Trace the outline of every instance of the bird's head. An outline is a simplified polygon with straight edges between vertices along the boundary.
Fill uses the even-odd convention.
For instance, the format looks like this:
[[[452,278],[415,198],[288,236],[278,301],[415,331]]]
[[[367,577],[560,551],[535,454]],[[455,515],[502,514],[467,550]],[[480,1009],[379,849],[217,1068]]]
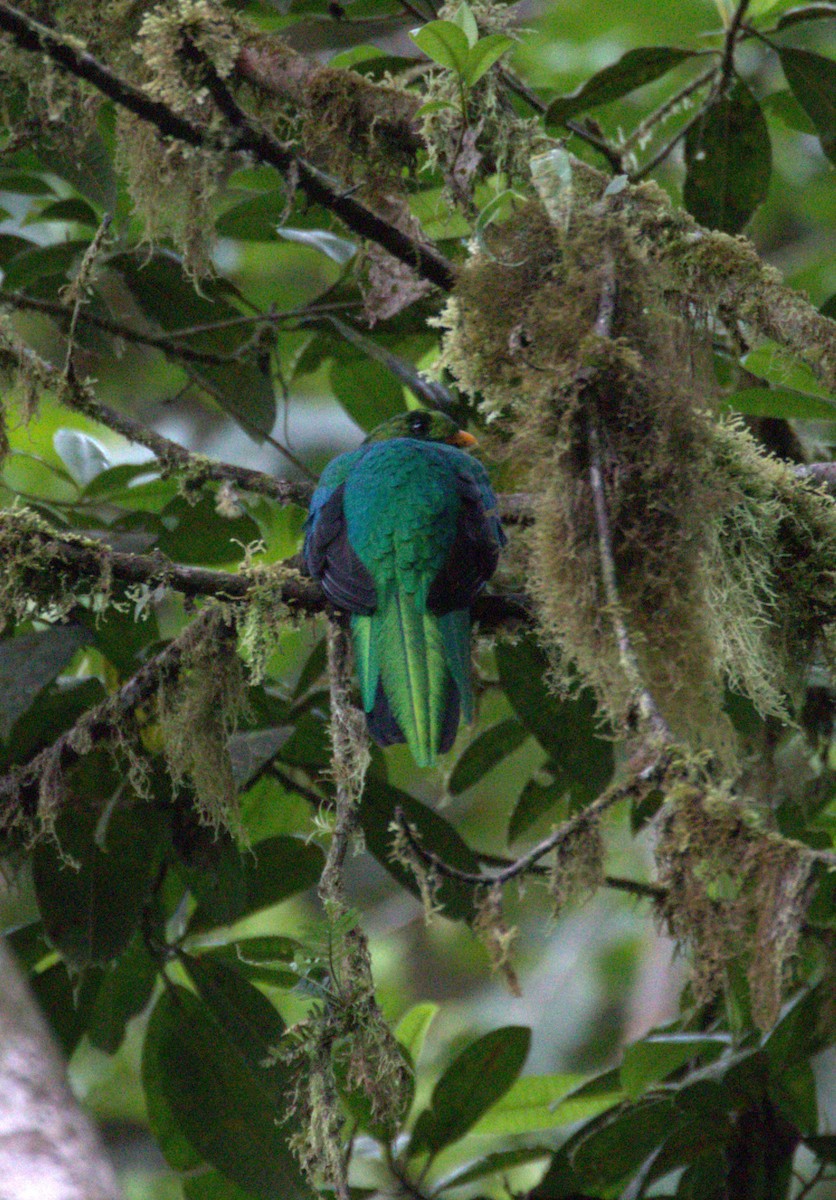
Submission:
[[[365,439],[367,443],[388,440],[395,438],[409,438],[426,441],[446,443],[463,449],[474,446],[477,440],[470,434],[459,428],[454,420],[442,412],[423,409],[415,409],[391,418],[377,426]]]

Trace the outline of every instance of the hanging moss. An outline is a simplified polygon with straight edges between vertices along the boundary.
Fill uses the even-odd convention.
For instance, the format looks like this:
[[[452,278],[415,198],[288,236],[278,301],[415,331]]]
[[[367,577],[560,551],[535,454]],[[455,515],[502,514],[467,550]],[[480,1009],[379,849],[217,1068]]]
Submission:
[[[515,926],[508,926],[503,907],[503,890],[500,884],[478,889],[474,898],[476,913],[472,926],[473,931],[486,948],[492,972],[501,973],[513,995],[521,996],[522,992],[513,962],[514,949],[520,932]]]
[[[201,625],[195,637],[184,645],[179,672],[173,681],[162,680],[159,693],[159,714],[167,766],[175,785],[187,778],[194,790],[197,809],[202,820],[214,827],[236,828],[237,822],[236,790],[227,743],[246,702],[241,665],[235,649],[234,626],[220,608],[214,620]]]
[[[148,240],[170,237],[183,255],[184,269],[196,279],[211,273],[212,201],[227,168],[224,154],[189,146],[163,138],[154,127],[128,112],[120,111],[117,128],[119,165],[126,175],[131,199],[144,224]],[[138,61],[142,64],[142,81],[145,92],[203,127],[207,133],[223,128],[223,122],[196,70],[183,59],[182,49],[185,35],[202,52],[222,79],[230,75],[240,48],[240,27],[232,13],[212,0],[178,0],[173,4],[156,7],[143,18],[135,47]]]
[[[548,888],[553,904],[553,915],[556,920],[570,901],[577,899],[582,901],[593,895],[604,882],[604,865],[605,857],[604,844],[599,820],[590,820],[577,828],[570,836],[563,839],[556,848],[549,866]]]
[[[808,884],[814,857],[808,848],[765,829],[762,816],[726,791],[683,783],[674,788],[668,797],[656,852],[659,882],[668,890],[661,911],[673,935],[693,952],[693,990],[698,1003],[706,1003],[727,985],[732,964],[742,961],[746,971],[754,1020],[764,1029],[775,1023],[790,972],[809,895]]]
[[[739,424],[719,418],[710,349],[710,312],[672,291],[672,280],[687,278],[687,263],[669,263],[648,250],[642,224],[648,203],[645,187],[603,196],[598,175],[555,153],[533,163],[539,199],[520,206],[503,226],[489,228],[473,251],[446,312],[445,363],[506,439],[508,458],[528,465],[523,487],[531,493],[536,522],[523,537],[529,554],[525,570],[537,607],[541,638],[560,673],[572,663],[596,693],[600,709],[616,726],[631,727],[636,684],[625,670],[602,573],[602,536],[596,517],[590,471],[591,428],[598,439],[621,624],[629,636],[643,682],[675,734],[694,749],[709,748],[729,770],[735,767],[732,729],[722,712],[723,687],[730,680],[764,712],[787,718],[802,669],[831,641],[836,609],[836,517],[832,501],[759,449]],[[614,288],[613,313],[595,333],[601,297]]]

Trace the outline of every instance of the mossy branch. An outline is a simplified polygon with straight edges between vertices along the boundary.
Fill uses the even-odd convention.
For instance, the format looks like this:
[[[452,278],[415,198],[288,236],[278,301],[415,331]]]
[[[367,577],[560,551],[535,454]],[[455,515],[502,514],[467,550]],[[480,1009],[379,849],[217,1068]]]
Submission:
[[[14,767],[0,779],[0,832],[17,828],[31,831],[37,828],[39,798],[44,780],[54,779],[81,759],[93,745],[104,743],[116,736],[122,737],[126,721],[141,705],[156,695],[161,683],[174,677],[185,657],[201,642],[217,617],[217,608],[206,610],[166,647],[147,662],[116,692],[89,710],[54,742],[24,765]],[[54,811],[48,814],[50,821],[55,815]]]
[[[600,436],[597,424],[595,388],[595,367],[581,368],[587,376],[578,394],[586,409],[589,455],[589,477],[598,543],[601,574],[609,617],[614,629],[621,667],[633,692],[641,716],[654,736],[670,745],[674,740],[672,732],[651,693],[643,681],[640,667],[627,628],[617,586],[617,575],[604,477],[604,470]],[[595,337],[609,341],[612,337],[616,309],[617,291],[614,257],[611,250],[606,250],[604,260],[604,268],[594,329]]]
[[[309,199],[335,213],[349,229],[378,245],[444,291],[451,291],[455,281],[454,267],[435,250],[415,240],[342,191],[333,187],[327,177],[296,155],[293,149],[253,122],[238,105],[210,63],[203,59],[206,86],[230,123],[230,132],[218,137],[130,83],[82,49],[64,39],[53,30],[0,0],[0,28],[10,33],[21,50],[46,55],[64,71],[87,82],[119,106],[154,126],[163,137],[174,138],[191,146],[221,153],[244,153],[292,178]]]
[[[278,586],[270,598],[298,615],[311,616],[331,610],[319,584],[298,574],[299,559],[290,559],[274,567],[260,567],[237,573],[178,564],[158,551],[144,555],[114,550],[103,542],[55,531],[27,509],[0,511],[0,548],[17,573],[9,590],[58,600],[83,582],[101,584],[102,578],[128,586],[169,588],[191,598],[207,597],[226,602],[247,602],[266,581],[278,580]],[[471,608],[474,620],[486,633],[512,624],[530,624],[531,614],[526,597],[520,594],[480,596]]]
[[[669,750],[657,754],[649,764],[636,768],[628,779],[612,785],[587,807],[571,817],[549,836],[513,862],[492,874],[470,872],[451,866],[433,852],[424,847],[406,819],[402,809],[397,808],[394,815],[394,823],[412,854],[439,876],[477,887],[501,886],[517,878],[539,873],[538,866],[541,860],[620,801],[626,799],[640,800],[652,791],[660,787],[671,769],[672,756]]]

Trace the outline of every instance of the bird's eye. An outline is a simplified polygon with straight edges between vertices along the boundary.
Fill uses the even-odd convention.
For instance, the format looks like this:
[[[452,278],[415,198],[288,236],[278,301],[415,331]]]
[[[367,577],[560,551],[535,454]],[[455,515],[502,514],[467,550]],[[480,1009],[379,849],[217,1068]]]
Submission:
[[[409,426],[410,432],[416,436],[425,436],[429,427],[429,420],[427,414],[423,412],[417,412],[410,417]]]

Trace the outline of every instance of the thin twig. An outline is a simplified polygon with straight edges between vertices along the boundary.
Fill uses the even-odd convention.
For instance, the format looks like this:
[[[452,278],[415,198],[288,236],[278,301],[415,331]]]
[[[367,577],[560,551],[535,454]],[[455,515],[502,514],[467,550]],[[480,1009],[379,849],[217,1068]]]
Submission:
[[[61,38],[55,31],[0,0],[0,28],[11,33],[19,47],[30,52],[45,54],[65,71],[91,84],[118,105],[154,125],[164,137],[174,138],[193,146],[218,152],[238,152],[248,154],[286,174],[293,173],[298,185],[310,199],[333,212],[354,232],[380,245],[396,258],[412,267],[417,273],[445,291],[451,291],[455,281],[454,266],[433,249],[412,239],[405,233],[341,191],[334,188],[326,176],[297,156],[294,151],[267,131],[254,124],[238,106],[212,66],[200,55],[207,86],[232,126],[232,132],[224,137],[218,137],[122,78],[87,52]]]
[[[210,365],[227,365],[239,360],[238,354],[220,354],[177,345],[173,338],[190,335],[177,331],[170,336],[166,336],[143,333],[117,321],[88,313],[81,309],[77,315],[77,321],[83,325],[99,329],[129,342],[159,350],[176,359]],[[0,304],[16,310],[38,312],[67,321],[68,315],[66,307],[60,303],[17,293],[7,293],[0,296]],[[254,324],[267,318],[242,317],[234,323]]]
[[[648,689],[643,682],[640,667],[625,624],[617,584],[617,579],[604,478],[603,462],[599,435],[593,411],[587,411],[587,432],[589,448],[589,480],[592,494],[602,578],[609,616],[614,628],[621,666],[638,703],[640,714],[655,734],[668,742],[673,742],[673,735]],[[598,337],[609,339],[612,335],[616,298],[615,264],[611,251],[606,251],[603,276],[594,331]]]
[[[717,73],[717,66],[712,64],[712,67],[691,80],[666,101],[639,123],[630,135],[626,137],[622,146],[622,151],[628,151],[640,144],[643,139],[651,133],[654,128],[668,117],[673,110],[701,88],[712,82]]]
[[[703,116],[704,108],[700,107],[677,132],[673,137],[660,148],[642,168],[631,176],[631,182],[637,183],[643,180],[657,168],[670,154],[673,150],[687,135],[690,130]]]
[[[718,91],[722,94],[727,87],[734,73],[734,55],[737,40],[743,20],[752,0],[740,0],[727,29],[720,69],[721,78]]]
[[[663,751],[646,767],[626,781],[612,785],[587,807],[571,817],[549,836],[508,866],[492,875],[465,871],[451,866],[434,853],[423,846],[414,833],[400,807],[395,810],[394,821],[412,851],[429,867],[443,877],[474,886],[501,886],[521,876],[531,873],[535,865],[559,845],[623,799],[643,796],[650,790],[660,785],[670,766],[670,752]]]
[[[606,139],[602,133],[598,133],[587,125],[570,118],[563,121],[566,128],[573,134],[601,153],[615,173],[619,175],[626,173],[621,151]]]

